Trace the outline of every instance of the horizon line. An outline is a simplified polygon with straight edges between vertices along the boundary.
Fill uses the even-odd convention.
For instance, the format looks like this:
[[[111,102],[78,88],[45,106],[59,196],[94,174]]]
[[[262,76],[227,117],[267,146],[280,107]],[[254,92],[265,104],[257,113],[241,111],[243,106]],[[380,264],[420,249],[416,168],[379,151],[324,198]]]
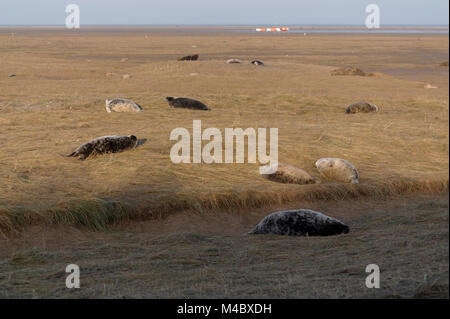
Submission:
[[[142,27],[149,26],[171,26],[175,27],[186,26],[219,26],[223,27],[232,26],[250,27],[261,26],[273,26],[312,27],[320,26],[337,27],[365,27],[365,24],[288,24],[290,23],[285,24],[281,23],[277,24],[270,23],[248,24],[174,24],[169,24],[82,24],[82,26],[91,27],[125,27],[129,26],[133,27],[142,26]],[[450,24],[384,24],[379,28],[388,27],[444,27],[448,28]],[[0,24],[0,27],[65,27],[65,24]]]

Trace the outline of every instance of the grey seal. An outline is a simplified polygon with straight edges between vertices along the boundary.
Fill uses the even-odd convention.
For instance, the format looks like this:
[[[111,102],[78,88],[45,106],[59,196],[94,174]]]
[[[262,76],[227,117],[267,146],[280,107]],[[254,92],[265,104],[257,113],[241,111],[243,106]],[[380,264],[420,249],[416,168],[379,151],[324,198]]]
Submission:
[[[250,62],[251,64],[259,66],[265,65],[264,64],[262,61],[258,60],[254,60]]]
[[[345,67],[344,67],[336,69],[332,71],[331,70],[331,75],[334,76],[342,76],[346,75],[357,76],[372,76],[375,74],[371,73],[367,73],[360,69],[355,67],[349,66]]]
[[[198,54],[194,54],[196,55],[191,55],[180,57],[176,60],[181,61],[194,61],[198,60],[199,56]]]
[[[315,211],[306,209],[301,209],[297,210],[293,210],[281,211],[270,214],[267,216],[251,231],[247,234],[271,234],[295,236],[331,236],[349,232],[349,227],[342,222],[336,219]]]
[[[80,146],[73,152],[63,156],[70,157],[78,157],[79,160],[84,160],[90,156],[95,155],[120,152],[132,149],[136,147],[138,143],[137,137],[133,135],[127,136],[105,136],[94,139]]]
[[[378,106],[375,105],[367,102],[357,102],[352,104],[347,107],[345,112],[346,114],[363,113],[376,112],[379,110]]]
[[[116,98],[112,99],[106,99],[105,102],[106,106],[106,110],[108,113],[115,112],[139,112],[143,110],[141,106],[130,100],[121,98]]]
[[[275,173],[269,174],[262,174],[263,177],[269,180],[276,182],[290,184],[301,184],[299,185],[320,183],[320,181],[312,176],[308,173],[302,169],[293,166],[288,164],[280,163],[271,165],[277,165],[277,169]]]
[[[347,160],[338,158],[323,158],[315,161],[315,166],[321,175],[328,178],[343,182],[350,182],[353,184],[359,184],[359,173],[355,166]]]
[[[170,97],[166,97],[166,99],[171,107],[178,108],[182,108],[200,110],[211,110],[210,108],[203,103],[199,101],[189,98],[184,98],[182,97],[178,98]]]

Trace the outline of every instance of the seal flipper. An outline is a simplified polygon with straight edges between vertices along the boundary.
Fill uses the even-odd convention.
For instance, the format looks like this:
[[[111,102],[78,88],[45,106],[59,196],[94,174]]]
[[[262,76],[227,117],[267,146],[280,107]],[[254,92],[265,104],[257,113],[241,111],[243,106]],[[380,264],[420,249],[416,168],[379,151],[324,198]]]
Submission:
[[[78,152],[75,151],[69,154],[60,154],[61,156],[68,157],[73,157],[77,156],[76,153]]]

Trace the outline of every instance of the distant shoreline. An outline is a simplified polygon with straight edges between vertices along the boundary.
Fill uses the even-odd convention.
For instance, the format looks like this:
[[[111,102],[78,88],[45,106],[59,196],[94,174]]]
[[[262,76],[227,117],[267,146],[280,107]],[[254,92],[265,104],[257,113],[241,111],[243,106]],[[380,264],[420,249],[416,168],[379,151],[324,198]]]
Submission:
[[[369,29],[364,26],[358,25],[280,25],[278,26],[289,26],[289,31],[281,33],[291,34],[300,33],[315,33],[348,34],[449,34],[449,26],[429,25],[430,26],[389,25],[383,26],[378,29]],[[70,31],[92,32],[99,31],[105,32],[122,31],[149,32],[199,32],[203,33],[214,32],[231,32],[263,34],[266,32],[255,32],[256,27],[265,27],[273,25],[260,25],[82,25],[80,29]],[[62,25],[40,25],[36,26],[16,25],[0,25],[0,32],[23,31],[63,31],[68,30]]]
[[[220,27],[228,28],[231,27],[242,27],[246,28],[251,27],[259,27],[264,26],[268,27],[281,26],[285,26],[299,28],[367,28],[362,24],[337,25],[331,24],[287,24],[279,23],[281,24],[262,23],[260,24],[83,24],[88,27]],[[383,24],[381,28],[449,28],[449,25],[442,25],[438,24],[434,25],[409,25],[387,24]],[[0,27],[64,27],[64,24],[39,24],[35,25],[29,24],[0,24]]]

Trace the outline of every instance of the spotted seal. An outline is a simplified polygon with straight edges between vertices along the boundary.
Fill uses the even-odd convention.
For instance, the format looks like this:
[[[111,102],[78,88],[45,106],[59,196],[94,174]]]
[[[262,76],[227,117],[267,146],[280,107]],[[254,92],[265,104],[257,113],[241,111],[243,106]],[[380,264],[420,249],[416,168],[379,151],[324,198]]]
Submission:
[[[141,106],[130,100],[121,98],[116,98],[112,99],[106,99],[105,102],[106,106],[106,110],[108,113],[115,112],[139,112],[143,110]]]
[[[268,215],[252,230],[247,234],[270,234],[296,236],[331,236],[349,232],[349,227],[342,222],[336,219],[315,211],[306,209],[279,211]]]
[[[90,156],[95,155],[120,152],[132,149],[136,147],[138,142],[137,137],[133,135],[127,136],[105,136],[94,139],[80,146],[73,152],[63,156],[70,157],[78,157],[79,160],[84,160]]]
[[[378,106],[375,105],[367,102],[357,102],[352,104],[347,107],[345,112],[346,114],[363,113],[376,112],[379,110]]]

